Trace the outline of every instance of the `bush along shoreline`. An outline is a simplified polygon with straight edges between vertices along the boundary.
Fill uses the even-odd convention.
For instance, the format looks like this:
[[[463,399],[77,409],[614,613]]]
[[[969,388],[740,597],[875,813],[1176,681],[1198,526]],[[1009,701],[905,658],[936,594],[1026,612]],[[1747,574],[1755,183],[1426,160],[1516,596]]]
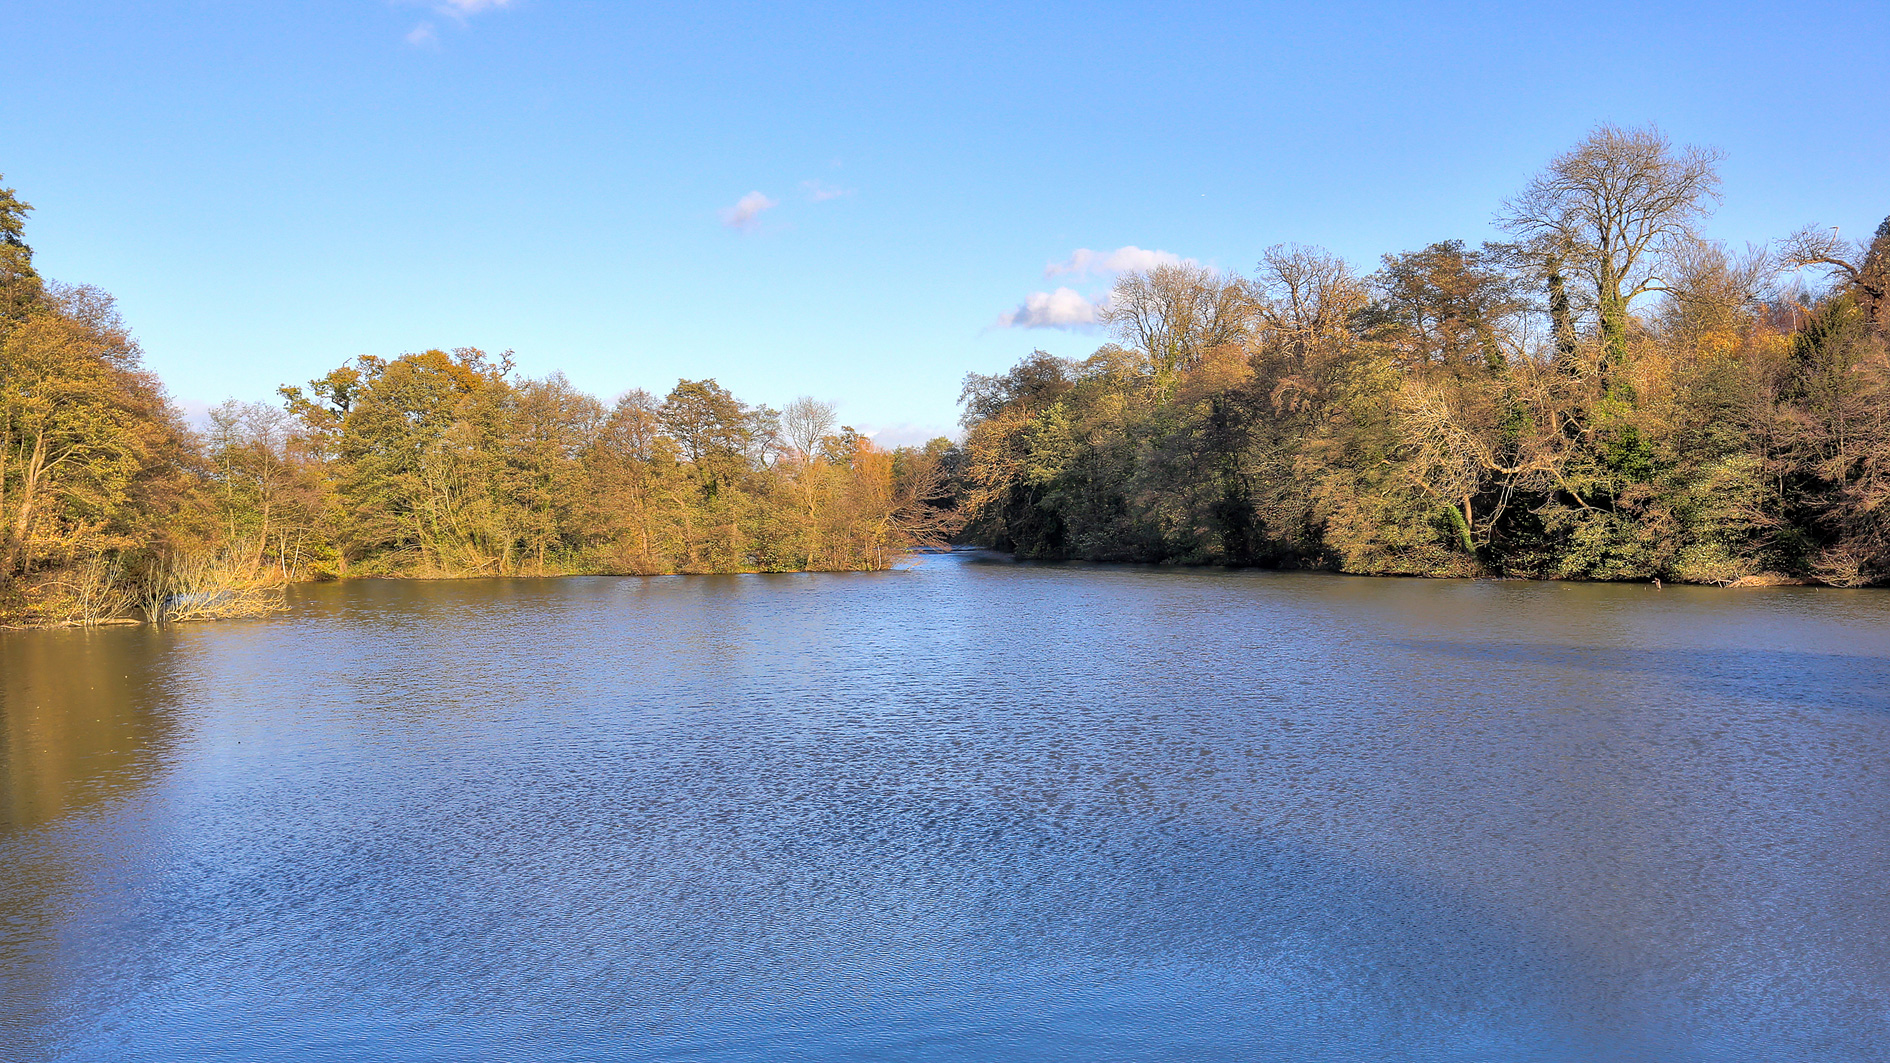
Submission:
[[[1890,219],[1861,242],[1814,225],[1765,247],[1735,252],[1701,234],[1718,192],[1715,151],[1676,147],[1656,130],[1601,127],[1553,161],[1496,215],[1506,240],[1472,248],[1451,239],[1385,257],[1369,274],[1318,248],[1277,245],[1244,277],[1181,261],[1121,276],[1096,309],[1112,340],[1081,360],[1034,352],[1006,373],[968,376],[962,396],[964,439],[888,450],[836,420],[834,406],[803,396],[780,410],[743,403],[712,379],[681,380],[663,396],[637,389],[606,405],[555,375],[521,378],[508,355],[467,348],[357,358],[267,404],[226,402],[193,429],[166,396],[108,294],[40,278],[24,235],[29,205],[0,187],[0,627],[253,617],[283,609],[289,583],[327,578],[885,570],[907,555],[958,541],[1032,558],[1316,568],[1360,574],[1856,586],[1890,583]]]

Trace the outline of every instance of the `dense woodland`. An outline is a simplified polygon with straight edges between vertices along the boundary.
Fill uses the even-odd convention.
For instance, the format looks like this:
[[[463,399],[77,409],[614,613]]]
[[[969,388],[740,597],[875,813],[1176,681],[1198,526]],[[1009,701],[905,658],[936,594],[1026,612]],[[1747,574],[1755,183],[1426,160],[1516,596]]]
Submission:
[[[1451,240],[1387,257],[1368,275],[1316,247],[1274,246],[1248,277],[1183,263],[1120,277],[1105,310],[1115,338],[1084,360],[1033,354],[1006,374],[969,376],[963,393],[965,441],[886,451],[834,420],[833,406],[803,397],[781,411],[742,403],[711,379],[681,381],[663,397],[637,389],[606,405],[561,378],[521,379],[508,358],[470,349],[358,358],[268,404],[225,403],[193,430],[148,372],[109,295],[40,278],[25,238],[26,203],[0,188],[0,623],[93,623],[122,618],[177,619],[268,611],[288,581],[357,575],[433,576],[885,569],[906,553],[957,537],[1030,557],[1314,567],[1358,573],[1864,585],[1890,582],[1890,223],[1861,243],[1813,226],[1770,246],[1733,252],[1700,233],[1718,192],[1714,152],[1673,146],[1655,130],[1602,127],[1556,159],[1497,214],[1508,241],[1471,248]]]
[[[139,351],[108,296],[93,289],[45,283],[35,273],[21,223],[29,208],[7,189],[0,195],[0,521],[0,623],[94,623],[122,617],[176,619],[268,611],[288,581],[355,575],[442,576],[885,569],[914,549],[944,543],[951,516],[940,495],[947,441],[888,452],[834,419],[833,406],[804,397],[781,411],[742,403],[711,379],[681,381],[662,398],[636,389],[607,405],[556,377],[520,380],[507,357],[466,349],[356,359],[304,387],[283,387],[281,405],[227,403],[213,410],[203,431],[190,428],[141,365]]]
[[[1116,339],[1081,361],[1034,354],[1005,374],[967,379],[961,491],[971,539],[1029,557],[1320,567],[1356,573],[1663,580],[1721,584],[1808,581],[1849,587],[1890,581],[1890,220],[1859,244],[1814,226],[1770,246],[1733,252],[1699,231],[1719,192],[1713,151],[1674,148],[1657,130],[1602,127],[1554,161],[1497,214],[1508,241],[1472,248],[1452,240],[1385,257],[1369,275],[1314,247],[1274,246],[1248,277],[1183,264],[1120,278],[1105,311]]]

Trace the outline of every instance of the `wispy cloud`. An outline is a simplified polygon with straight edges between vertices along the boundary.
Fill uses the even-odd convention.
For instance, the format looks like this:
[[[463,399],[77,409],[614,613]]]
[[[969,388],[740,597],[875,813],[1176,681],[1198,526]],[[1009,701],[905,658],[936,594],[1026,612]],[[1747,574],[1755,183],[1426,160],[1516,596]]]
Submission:
[[[488,11],[511,7],[516,0],[394,0],[406,6],[421,6],[429,8],[440,18],[464,27],[472,17]],[[437,25],[431,21],[422,21],[414,26],[405,36],[406,43],[418,47],[438,46],[439,41]]]
[[[460,18],[465,18],[491,10],[509,7],[515,0],[432,0],[431,6],[442,14]]]
[[[1102,276],[1134,271],[1146,271],[1162,265],[1180,265],[1194,261],[1166,251],[1142,249],[1131,244],[1111,251],[1097,251],[1085,248],[1076,249],[1065,261],[1049,263],[1043,272],[1046,278],[1064,275],[1083,276]]]
[[[760,214],[779,205],[778,201],[771,198],[759,191],[752,191],[739,199],[735,204],[719,211],[724,226],[743,232],[752,231],[758,227]]]
[[[820,202],[853,195],[856,190],[849,188],[842,188],[829,185],[817,179],[801,181],[801,187],[807,199],[811,202]]]
[[[958,434],[954,429],[941,425],[906,422],[896,424],[878,425],[860,425],[857,430],[868,437],[879,447],[893,449],[903,446],[922,446],[931,440],[942,436],[949,438]]]
[[[1061,286],[1053,292],[1033,292],[1015,310],[1001,315],[993,327],[1000,328],[1057,328],[1079,330],[1093,329],[1102,323],[1102,316],[1106,309],[1106,302],[1094,302],[1071,288]]]

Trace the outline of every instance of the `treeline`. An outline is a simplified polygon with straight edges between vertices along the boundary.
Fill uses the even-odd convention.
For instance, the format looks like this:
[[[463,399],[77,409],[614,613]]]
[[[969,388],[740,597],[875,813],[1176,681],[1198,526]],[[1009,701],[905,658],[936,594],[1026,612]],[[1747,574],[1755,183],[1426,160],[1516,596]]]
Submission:
[[[971,539],[1029,557],[1321,567],[1359,573],[1667,580],[1725,584],[1805,580],[1849,587],[1890,581],[1890,220],[1860,244],[1812,227],[1772,246],[1733,253],[1698,230],[1718,194],[1715,152],[1675,148],[1657,130],[1602,127],[1547,166],[1497,217],[1510,240],[1471,248],[1454,240],[1387,257],[1367,276],[1320,249],[1278,245],[1244,278],[1184,264],[1120,278],[1105,310],[1116,339],[1082,361],[1035,354],[1005,374],[967,378],[962,486]]]
[[[289,580],[365,574],[423,576],[883,569],[911,550],[959,538],[1033,557],[1315,567],[1362,573],[1862,585],[1890,582],[1890,220],[1862,243],[1814,226],[1768,247],[1735,253],[1699,232],[1718,191],[1714,152],[1675,148],[1655,130],[1601,127],[1539,175],[1498,214],[1509,240],[1471,248],[1454,240],[1387,257],[1368,275],[1318,248],[1275,246],[1249,277],[1183,264],[1120,277],[1105,309],[1116,339],[1080,361],[1035,354],[1004,374],[966,379],[963,443],[883,451],[808,397],[779,410],[742,403],[711,379],[681,381],[661,398],[637,389],[606,405],[561,378],[520,379],[508,358],[469,349],[359,358],[266,404],[225,403],[193,431],[149,373],[108,295],[39,278],[23,233],[28,206],[0,188],[0,624],[251,614],[276,607]]]
[[[941,460],[950,442],[887,451],[834,420],[834,406],[803,397],[782,411],[742,403],[711,379],[681,381],[662,399],[637,388],[607,406],[557,376],[516,380],[509,358],[461,348],[382,359],[366,355],[303,388],[284,387],[286,409],[229,403],[213,412],[206,453],[233,541],[258,542],[271,564],[345,574],[445,575],[604,572],[637,574],[885,569],[914,548],[943,544],[950,514],[941,495]]]
[[[608,406],[557,377],[520,379],[508,358],[471,349],[359,358],[304,387],[284,387],[282,406],[231,402],[211,411],[207,431],[192,430],[141,363],[139,350],[107,294],[45,282],[35,272],[21,223],[30,207],[0,188],[0,623],[95,623],[124,618],[171,619],[252,614],[278,607],[287,581],[350,575],[445,576],[885,569],[913,549],[944,543],[954,523],[941,483],[950,442],[886,451],[834,419],[834,406],[803,397],[781,411],[740,402],[711,379],[681,381],[663,398],[635,389]]]

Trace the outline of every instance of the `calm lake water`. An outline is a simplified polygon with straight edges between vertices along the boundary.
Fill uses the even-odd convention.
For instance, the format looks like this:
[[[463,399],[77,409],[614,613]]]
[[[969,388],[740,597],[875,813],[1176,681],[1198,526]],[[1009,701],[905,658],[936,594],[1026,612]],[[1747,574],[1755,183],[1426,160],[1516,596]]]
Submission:
[[[963,552],[888,574],[415,582],[366,581],[301,588],[285,618],[179,628],[0,633],[0,1057],[9,1060],[710,1060],[1638,1061],[1890,1059],[1890,593],[1359,579],[1307,574],[1017,565]]]

